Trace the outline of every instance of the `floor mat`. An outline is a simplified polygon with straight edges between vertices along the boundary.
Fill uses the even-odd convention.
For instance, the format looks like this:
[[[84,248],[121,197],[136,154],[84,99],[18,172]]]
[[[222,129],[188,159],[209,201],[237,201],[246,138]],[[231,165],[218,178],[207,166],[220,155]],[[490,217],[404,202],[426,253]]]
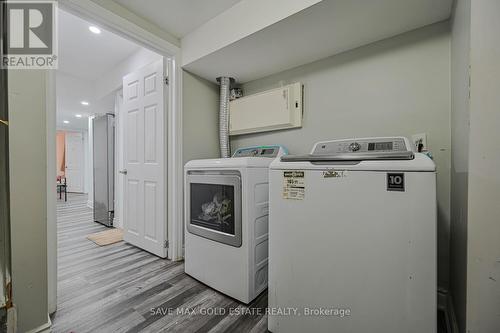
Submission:
[[[100,232],[89,235],[87,238],[95,243],[100,246],[104,246],[116,243],[122,241],[123,241],[123,231],[122,229],[114,228],[115,229],[111,229],[104,231]]]

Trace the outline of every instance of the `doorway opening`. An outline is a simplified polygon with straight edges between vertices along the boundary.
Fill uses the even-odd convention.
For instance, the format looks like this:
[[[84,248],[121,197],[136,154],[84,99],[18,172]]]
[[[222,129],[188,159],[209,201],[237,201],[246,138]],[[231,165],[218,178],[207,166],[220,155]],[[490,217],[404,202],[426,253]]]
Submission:
[[[64,329],[66,323],[71,322],[72,307],[78,299],[88,296],[98,286],[106,292],[116,291],[114,284],[98,285],[87,289],[80,284],[92,285],[98,271],[125,283],[130,270],[151,267],[165,267],[173,264],[165,259],[168,254],[167,169],[168,123],[171,88],[166,84],[169,70],[173,66],[171,59],[63,10],[59,10],[59,68],[55,74],[56,98],[56,163],[54,192],[57,202],[57,260],[53,258],[57,268],[57,311],[53,318],[54,326]],[[113,232],[112,241],[99,242],[108,232],[122,230],[122,239]],[[56,308],[49,305],[53,312]]]
[[[164,81],[167,71],[168,59],[154,52],[60,9],[59,14],[60,31],[59,36],[59,68],[56,72],[57,176],[58,189],[69,193],[87,195],[87,207],[94,209],[94,215],[99,215],[103,206],[109,214],[109,224],[98,218],[94,219],[108,226],[121,228],[132,233],[136,240],[134,245],[144,248],[161,257],[166,257],[165,251],[154,251],[146,240],[154,240],[165,244],[167,228],[162,228],[166,215],[159,206],[164,207],[166,187],[166,120],[168,93]],[[140,224],[156,219],[157,225],[151,226]],[[141,201],[150,209],[138,210]],[[133,175],[136,168],[142,168],[141,175]],[[162,229],[164,235],[157,234],[158,229]]]

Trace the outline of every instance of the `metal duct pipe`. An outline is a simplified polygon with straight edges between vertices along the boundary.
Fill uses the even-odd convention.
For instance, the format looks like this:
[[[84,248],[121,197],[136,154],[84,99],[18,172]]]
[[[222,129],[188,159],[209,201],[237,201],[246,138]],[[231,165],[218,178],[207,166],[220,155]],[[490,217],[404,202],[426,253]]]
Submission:
[[[222,158],[228,158],[231,154],[230,150],[229,131],[229,103],[230,87],[231,83],[234,83],[234,79],[229,77],[220,77],[216,79],[220,86],[219,116],[219,133],[220,153]]]

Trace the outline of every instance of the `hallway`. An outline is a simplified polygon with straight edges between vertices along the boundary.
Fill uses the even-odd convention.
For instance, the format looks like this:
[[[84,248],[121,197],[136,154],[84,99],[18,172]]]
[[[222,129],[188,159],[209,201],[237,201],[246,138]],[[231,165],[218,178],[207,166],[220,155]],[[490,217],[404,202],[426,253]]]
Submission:
[[[229,310],[237,308],[240,313],[245,306],[211,289],[185,274],[183,263],[164,260],[123,242],[100,247],[85,238],[90,234],[108,229],[92,220],[92,210],[86,206],[87,195],[68,194],[68,202],[57,200],[58,256],[58,310],[52,317],[54,332],[187,332],[267,332],[267,318],[264,311],[267,306],[267,290],[248,307],[260,310],[248,315],[231,314]],[[199,309],[208,309],[222,311],[220,315],[206,315]],[[195,310],[195,313],[182,313],[183,309]]]

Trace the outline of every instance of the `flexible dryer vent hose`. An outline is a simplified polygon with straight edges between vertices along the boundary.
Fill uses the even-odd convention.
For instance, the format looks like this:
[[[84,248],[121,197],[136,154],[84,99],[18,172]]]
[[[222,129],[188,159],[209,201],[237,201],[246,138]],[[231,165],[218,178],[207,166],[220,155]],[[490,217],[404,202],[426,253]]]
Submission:
[[[220,153],[222,158],[228,158],[231,154],[230,150],[229,129],[229,103],[230,87],[234,80],[233,78],[225,77],[220,77],[216,79],[220,85],[219,117],[219,133]]]

